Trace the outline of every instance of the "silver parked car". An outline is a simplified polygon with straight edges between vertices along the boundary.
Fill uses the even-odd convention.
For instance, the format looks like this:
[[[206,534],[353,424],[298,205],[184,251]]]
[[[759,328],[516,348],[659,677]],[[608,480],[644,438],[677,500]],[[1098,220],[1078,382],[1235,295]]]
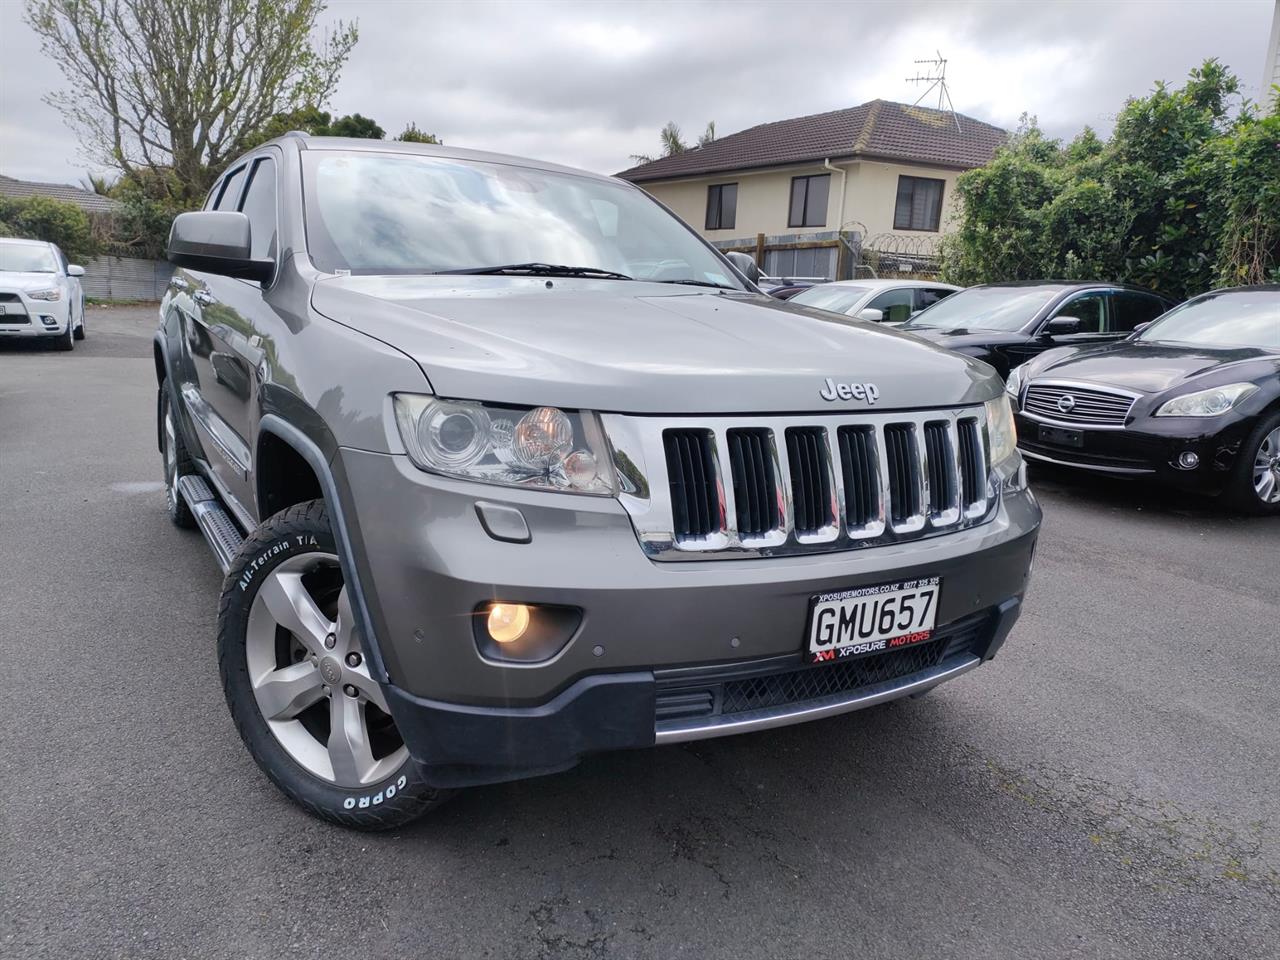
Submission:
[[[844,322],[764,296],[724,257],[632,184],[544,163],[447,147],[287,136],[254,149],[221,176],[203,209],[175,219],[168,250],[177,268],[155,338],[159,431],[171,519],[200,528],[226,573],[218,615],[218,651],[225,697],[242,739],[267,776],[311,813],[361,829],[394,828],[433,807],[453,788],[563,771],[589,753],[719,736],[825,717],[927,690],[993,658],[1020,613],[1041,516],[1016,447],[1010,401],[989,367],[895,331]]]
[[[0,340],[15,338],[39,338],[49,340],[57,349],[72,350],[76,341],[85,339],[84,297],[79,278],[84,275],[83,267],[70,263],[57,245],[43,241],[0,237]]]
[[[799,292],[790,298],[791,302],[873,322],[901,323],[907,320],[916,313],[958,291],[961,287],[934,281],[880,279],[860,279],[819,284]]]

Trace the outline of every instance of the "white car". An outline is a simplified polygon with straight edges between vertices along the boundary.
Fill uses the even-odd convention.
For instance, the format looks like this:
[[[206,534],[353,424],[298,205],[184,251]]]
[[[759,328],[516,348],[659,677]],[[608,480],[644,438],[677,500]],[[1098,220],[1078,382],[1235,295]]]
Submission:
[[[85,339],[84,296],[79,278],[84,275],[83,267],[71,264],[56,244],[35,240],[0,238],[0,339],[42,337],[51,339],[56,349],[72,350],[75,340]]]
[[[906,321],[915,313],[961,289],[953,285],[932,281],[880,279],[866,279],[824,283],[802,291],[789,299],[789,303],[800,304],[873,322],[896,323]]]

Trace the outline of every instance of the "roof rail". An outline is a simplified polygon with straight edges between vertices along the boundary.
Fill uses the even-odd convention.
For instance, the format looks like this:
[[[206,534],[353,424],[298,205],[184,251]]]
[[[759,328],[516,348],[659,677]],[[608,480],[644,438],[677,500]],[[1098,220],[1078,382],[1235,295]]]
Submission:
[[[290,130],[281,135],[284,137],[310,138],[311,135],[306,131],[300,130]]]

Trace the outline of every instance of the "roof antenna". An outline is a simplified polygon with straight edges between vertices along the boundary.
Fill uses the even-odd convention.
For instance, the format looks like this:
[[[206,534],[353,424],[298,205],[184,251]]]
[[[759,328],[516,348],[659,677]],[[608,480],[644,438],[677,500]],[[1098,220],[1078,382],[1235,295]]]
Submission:
[[[918,65],[928,65],[927,69],[922,72],[917,66],[917,73],[915,77],[906,78],[907,82],[918,83],[930,84],[911,106],[916,106],[935,89],[938,91],[938,110],[944,110],[944,101],[951,113],[958,133],[963,134],[958,115],[955,110],[946,83],[946,73],[947,59],[943,57],[939,49],[936,59],[919,59],[912,61]]]

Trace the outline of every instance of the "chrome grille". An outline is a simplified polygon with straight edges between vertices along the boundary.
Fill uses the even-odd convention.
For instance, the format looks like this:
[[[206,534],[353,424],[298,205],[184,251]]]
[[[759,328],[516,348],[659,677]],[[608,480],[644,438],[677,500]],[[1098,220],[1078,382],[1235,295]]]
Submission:
[[[614,446],[621,487],[620,498],[648,555],[661,560],[784,555],[856,548],[902,541],[960,529],[988,520],[996,501],[987,458],[985,409],[972,407],[957,410],[820,416],[683,418],[677,421],[606,414],[605,428]]]
[[[1087,426],[1122,427],[1138,395],[1131,393],[1103,388],[1052,381],[1034,381],[1026,389],[1022,404],[1023,412],[1040,419]]]

